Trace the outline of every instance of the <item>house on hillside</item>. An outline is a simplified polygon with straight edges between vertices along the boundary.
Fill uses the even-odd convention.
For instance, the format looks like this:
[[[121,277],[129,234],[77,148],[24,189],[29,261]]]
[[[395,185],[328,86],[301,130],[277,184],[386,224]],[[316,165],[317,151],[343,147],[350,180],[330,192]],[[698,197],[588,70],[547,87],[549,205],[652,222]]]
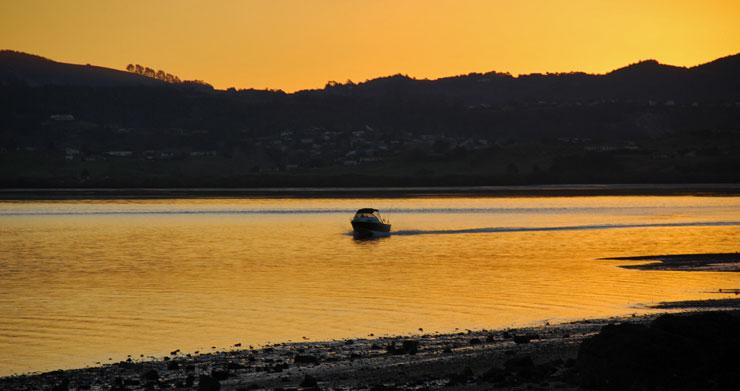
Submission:
[[[114,157],[130,157],[134,154],[133,153],[132,151],[123,150],[120,150],[116,151],[108,151],[107,150],[106,155]]]
[[[70,114],[54,114],[50,116],[51,120],[63,122],[72,121],[76,120],[74,116]]]

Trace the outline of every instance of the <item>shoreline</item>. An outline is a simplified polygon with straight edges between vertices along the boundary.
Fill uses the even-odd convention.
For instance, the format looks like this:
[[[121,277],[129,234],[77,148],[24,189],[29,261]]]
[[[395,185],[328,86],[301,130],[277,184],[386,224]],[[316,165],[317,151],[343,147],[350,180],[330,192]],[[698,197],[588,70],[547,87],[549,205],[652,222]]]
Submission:
[[[639,261],[648,263],[632,264],[624,264],[618,266],[621,268],[634,270],[653,271],[683,271],[700,272],[704,271],[715,272],[740,272],[740,253],[735,252],[733,253],[710,253],[688,254],[652,255],[603,258],[598,260],[631,261]]]
[[[276,187],[254,188],[4,188],[0,189],[0,200],[51,200],[106,199],[217,198],[390,198],[413,197],[556,197],[591,196],[740,196],[740,184],[732,183],[701,183],[699,184],[576,184],[554,185],[488,186],[391,187]]]
[[[700,313],[714,306],[696,302],[674,303],[668,302],[655,307],[675,310],[638,316],[588,319],[558,324],[495,330],[469,330],[457,333],[375,337],[314,342],[291,342],[274,344],[254,349],[236,344],[229,350],[200,354],[190,354],[175,350],[168,356],[151,360],[128,360],[101,366],[0,377],[0,387],[4,390],[48,389],[52,386],[60,386],[64,389],[88,389],[96,384],[101,389],[132,390],[173,387],[180,389],[234,390],[277,389],[289,390],[314,388],[351,390],[428,389],[491,389],[491,366],[508,368],[511,361],[526,356],[533,368],[549,373],[546,378],[538,379],[548,384],[543,389],[580,390],[571,375],[582,341],[598,334],[605,326],[617,324],[647,325],[665,314],[682,315]],[[715,308],[716,312],[739,314],[740,300],[716,302],[726,308]],[[213,381],[220,388],[196,388]],[[528,381],[524,380],[510,384],[514,389]]]

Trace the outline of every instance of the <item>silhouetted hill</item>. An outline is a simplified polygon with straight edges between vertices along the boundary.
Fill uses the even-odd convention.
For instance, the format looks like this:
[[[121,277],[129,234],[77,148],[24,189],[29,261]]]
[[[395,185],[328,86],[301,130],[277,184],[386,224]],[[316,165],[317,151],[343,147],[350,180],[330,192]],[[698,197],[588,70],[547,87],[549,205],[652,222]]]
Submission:
[[[730,56],[690,68],[664,65],[650,59],[603,74],[572,73],[513,75],[495,72],[469,74],[430,80],[396,75],[355,83],[328,82],[325,88],[286,93],[273,90],[217,90],[199,83],[172,84],[131,73],[98,67],[64,64],[22,53],[0,51],[0,186],[86,185],[147,186],[367,185],[368,180],[393,185],[612,182],[693,182],[740,181],[740,55]]]
[[[654,60],[643,61],[615,70],[604,75],[593,75],[582,73],[532,74],[515,77],[495,72],[443,78],[435,80],[417,80],[401,75],[375,79],[355,85],[340,84],[328,86],[324,91],[366,97],[395,96],[418,97],[441,96],[460,99],[467,104],[483,103],[496,104],[509,102],[555,100],[559,102],[584,101],[595,99],[629,99],[634,100],[657,99],[688,100],[695,99],[721,101],[735,101],[740,99],[740,63],[740,54],[719,59],[709,63],[690,68],[679,67],[661,64]]]
[[[9,50],[0,50],[0,82],[20,82],[32,86],[58,85],[60,86],[69,85],[99,87],[128,86],[145,86],[160,85],[160,81],[127,72],[91,65],[79,65],[56,62],[43,57]]]

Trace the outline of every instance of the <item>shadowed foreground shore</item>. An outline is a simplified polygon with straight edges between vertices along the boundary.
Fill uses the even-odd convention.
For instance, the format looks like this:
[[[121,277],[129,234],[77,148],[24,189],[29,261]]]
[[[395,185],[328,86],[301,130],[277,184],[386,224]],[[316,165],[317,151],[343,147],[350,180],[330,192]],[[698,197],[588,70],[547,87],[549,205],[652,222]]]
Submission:
[[[486,330],[458,333],[318,342],[279,344],[255,350],[235,346],[233,351],[196,355],[184,355],[177,351],[162,360],[139,362],[131,360],[101,367],[0,378],[0,390],[140,390],[171,389],[193,390],[320,389],[356,390],[423,390],[546,389],[569,390],[600,389],[701,389],[714,390],[737,389],[740,379],[736,367],[740,353],[740,314],[736,301],[729,303],[733,310],[590,320],[551,326],[492,331]]]

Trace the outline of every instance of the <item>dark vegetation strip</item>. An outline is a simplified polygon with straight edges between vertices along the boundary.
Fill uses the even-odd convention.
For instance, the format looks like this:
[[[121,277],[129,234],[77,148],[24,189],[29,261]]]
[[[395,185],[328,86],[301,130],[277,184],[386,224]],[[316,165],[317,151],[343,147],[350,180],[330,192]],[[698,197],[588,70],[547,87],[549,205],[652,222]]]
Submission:
[[[35,199],[143,198],[264,198],[391,198],[414,197],[548,197],[571,196],[636,195],[656,196],[660,195],[691,196],[740,196],[740,184],[691,184],[653,185],[623,184],[621,185],[562,185],[522,186],[412,187],[302,187],[210,188],[15,188],[0,189],[0,199],[14,200]]]

